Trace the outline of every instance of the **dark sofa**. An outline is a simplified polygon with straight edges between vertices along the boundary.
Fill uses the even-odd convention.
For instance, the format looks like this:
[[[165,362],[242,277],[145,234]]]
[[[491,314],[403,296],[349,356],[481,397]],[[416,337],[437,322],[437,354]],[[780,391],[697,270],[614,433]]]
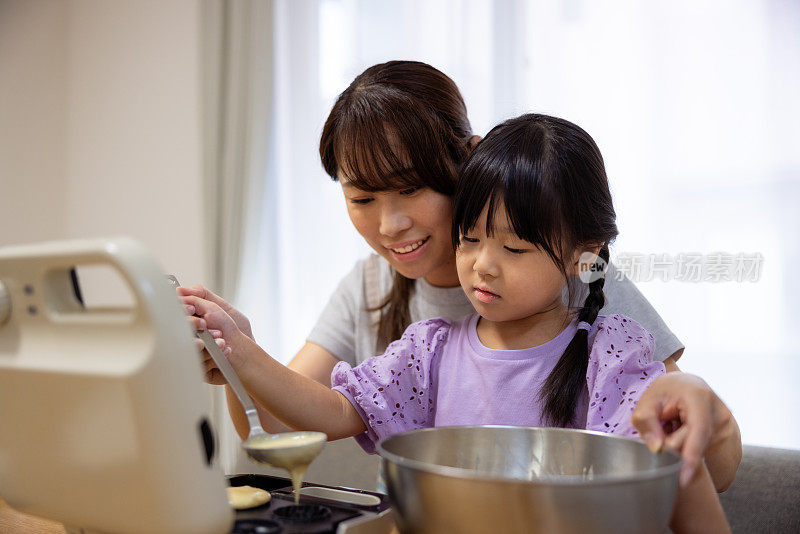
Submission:
[[[720,497],[731,527],[734,533],[800,533],[800,450],[792,450],[752,446],[744,446],[743,458],[733,484]]]

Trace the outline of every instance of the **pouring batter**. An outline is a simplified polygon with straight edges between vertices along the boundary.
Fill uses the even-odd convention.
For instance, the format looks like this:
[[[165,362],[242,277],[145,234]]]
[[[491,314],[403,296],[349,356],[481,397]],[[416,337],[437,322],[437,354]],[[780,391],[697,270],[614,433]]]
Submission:
[[[325,435],[318,432],[296,432],[272,435],[268,434],[254,435],[243,443],[243,447],[251,458],[258,462],[288,470],[292,481],[295,503],[299,505],[300,491],[305,474],[310,464],[319,453],[326,440]]]

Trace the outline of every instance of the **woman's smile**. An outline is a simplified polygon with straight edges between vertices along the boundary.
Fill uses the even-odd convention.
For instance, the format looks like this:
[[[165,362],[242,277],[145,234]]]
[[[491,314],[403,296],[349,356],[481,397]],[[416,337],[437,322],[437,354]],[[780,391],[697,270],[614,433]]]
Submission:
[[[394,257],[401,261],[410,261],[417,258],[424,253],[425,246],[430,238],[430,236],[424,237],[426,238],[389,245],[385,246],[393,253]]]

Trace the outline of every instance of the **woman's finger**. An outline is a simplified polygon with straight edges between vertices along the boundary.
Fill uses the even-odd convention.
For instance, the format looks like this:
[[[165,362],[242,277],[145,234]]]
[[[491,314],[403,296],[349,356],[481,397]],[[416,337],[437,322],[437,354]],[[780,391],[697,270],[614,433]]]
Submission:
[[[200,297],[193,295],[184,295],[186,296],[181,296],[180,299],[183,304],[185,309],[190,306],[194,308],[195,308],[195,313],[197,313],[196,306],[194,306],[194,304],[195,300],[200,298]]]
[[[189,287],[185,286],[177,286],[176,290],[179,296],[193,296],[214,302],[224,308],[223,304],[227,305],[226,301],[200,284]]]
[[[193,290],[192,294],[197,296],[201,298],[212,302],[220,306],[222,309],[227,311],[231,307],[224,299],[217,295],[213,292],[201,285],[196,285],[191,288]]]
[[[191,287],[180,286],[176,288],[177,295],[182,296],[187,296],[191,295],[195,296],[202,297],[204,291],[201,285],[199,290],[198,287],[199,286]]]
[[[233,335],[238,329],[234,320],[218,305],[210,301],[193,296],[183,297],[184,303],[195,307],[196,313],[195,315],[198,316],[206,321],[204,329],[209,328],[222,331],[224,335]]]
[[[681,452],[689,432],[689,426],[681,426],[674,431],[668,434],[664,442],[664,447]]]
[[[209,333],[211,334],[213,338],[218,338],[222,337],[222,331],[214,329],[208,329]]]
[[[683,461],[680,476],[680,483],[682,487],[686,487],[694,477],[695,471],[700,464],[712,437],[714,426],[712,414],[706,405],[700,403],[692,408],[692,412],[687,412],[686,417],[681,417],[684,422],[682,428],[688,428],[686,437],[681,450]]]
[[[662,426],[663,399],[657,394],[650,394],[646,391],[639,400],[635,409],[631,416],[631,422],[652,452],[657,452],[663,447],[665,435]]]
[[[202,318],[194,316],[189,316],[188,319],[191,325],[194,330],[200,332],[207,329],[207,325],[206,321]],[[201,343],[202,345],[202,340]]]
[[[223,311],[217,304],[208,300],[195,296],[186,296],[181,299],[185,305],[189,305],[194,306],[196,315],[201,316],[218,311]]]
[[[693,480],[702,459],[702,455],[697,455],[689,441],[697,435],[697,430],[687,425],[683,425],[674,432],[667,436],[665,443],[665,447],[675,450],[681,453],[682,463],[679,479],[679,486],[686,488]]]
[[[193,338],[193,342],[195,347],[199,352],[203,352],[205,349],[203,342],[199,339],[197,338]]]
[[[222,385],[226,382],[221,381],[221,374],[216,368],[211,370],[210,370],[205,373],[205,381],[210,384],[215,385]]]

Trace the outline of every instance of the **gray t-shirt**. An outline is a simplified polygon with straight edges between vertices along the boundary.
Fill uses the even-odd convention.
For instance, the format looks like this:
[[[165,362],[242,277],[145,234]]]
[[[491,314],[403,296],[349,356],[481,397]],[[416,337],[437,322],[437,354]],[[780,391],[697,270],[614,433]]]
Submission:
[[[393,270],[386,260],[373,253],[369,257],[358,261],[351,272],[342,279],[307,339],[331,352],[338,359],[356,365],[383,351],[377,347],[376,313],[366,310],[384,299],[392,285]],[[606,303],[599,315],[621,314],[630,317],[638,322],[655,337],[655,349],[654,358],[662,361],[685,347],[670,330],[655,310],[630,280],[617,271],[613,264],[609,264],[604,289]],[[442,288],[433,286],[423,279],[417,279],[409,303],[411,323],[437,317],[456,319],[475,311],[460,287]],[[579,292],[574,300],[579,302],[583,297]]]

